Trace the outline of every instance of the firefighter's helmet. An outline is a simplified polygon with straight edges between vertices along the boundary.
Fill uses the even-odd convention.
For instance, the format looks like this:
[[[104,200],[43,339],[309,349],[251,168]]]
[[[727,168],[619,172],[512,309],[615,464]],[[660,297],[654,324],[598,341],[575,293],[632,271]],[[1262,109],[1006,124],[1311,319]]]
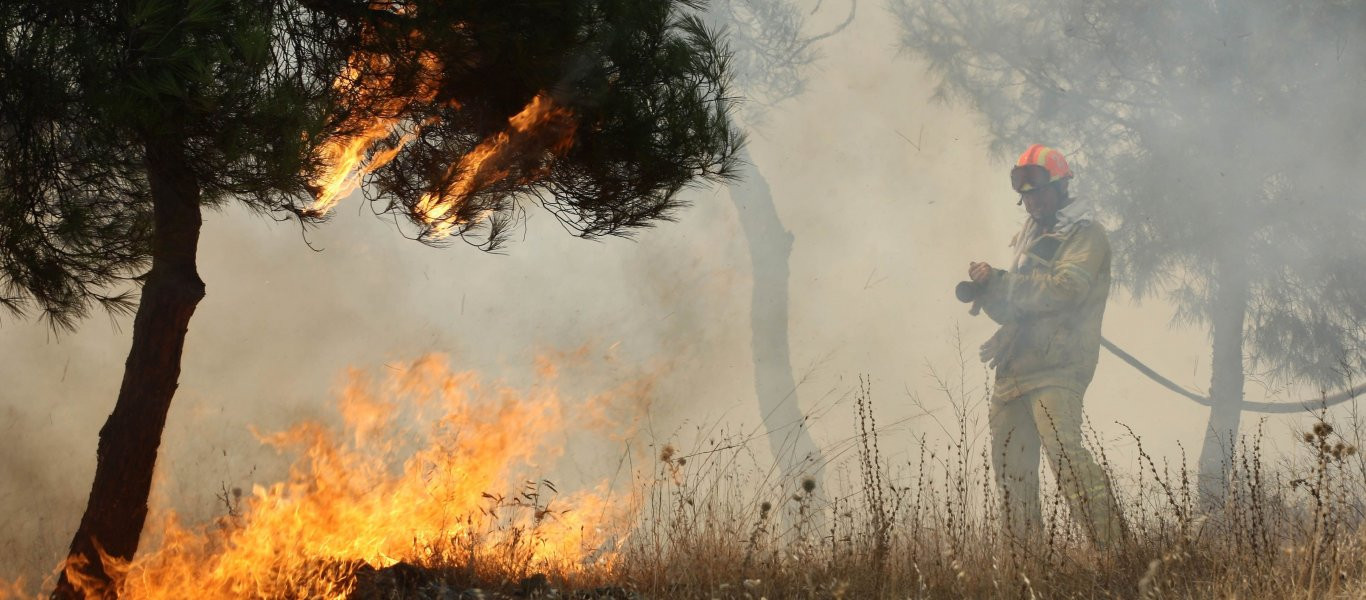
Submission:
[[[1058,150],[1034,143],[1020,156],[1015,167],[1011,170],[1011,182],[1014,190],[1021,193],[1028,192],[1053,183],[1074,177],[1063,154]]]

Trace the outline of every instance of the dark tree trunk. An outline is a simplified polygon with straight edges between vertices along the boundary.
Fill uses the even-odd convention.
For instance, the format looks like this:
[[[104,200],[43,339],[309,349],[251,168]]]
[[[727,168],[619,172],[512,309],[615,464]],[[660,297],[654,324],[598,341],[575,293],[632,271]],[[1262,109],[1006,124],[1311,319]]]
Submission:
[[[1208,508],[1222,503],[1226,479],[1239,429],[1242,409],[1244,382],[1243,340],[1245,315],[1248,301],[1248,280],[1242,260],[1223,260],[1219,265],[1214,293],[1211,323],[1213,341],[1211,397],[1212,405],[1198,466],[1199,489],[1201,502]]]
[[[809,475],[817,478],[824,463],[819,449],[810,436],[805,418],[800,409],[790,356],[788,329],[789,317],[789,260],[794,238],[782,225],[766,180],[750,160],[747,150],[742,150],[741,159],[747,168],[741,179],[730,186],[729,191],[749,246],[753,276],[751,315],[753,360],[755,369],[755,385],[761,416],[768,432],[772,451],[783,476]]]
[[[109,575],[100,554],[122,561],[130,560],[137,550],[148,509],[148,498],[161,437],[180,371],[180,362],[189,321],[205,291],[196,269],[196,254],[201,222],[199,186],[185,158],[180,140],[155,139],[147,141],[145,158],[154,208],[152,266],[146,277],[133,327],[133,337],[116,405],[100,432],[95,476],[85,512],[71,544],[67,570],[61,574],[53,598],[81,598],[85,595],[74,586],[72,568],[84,561],[86,567],[74,569],[102,595],[112,594]]]

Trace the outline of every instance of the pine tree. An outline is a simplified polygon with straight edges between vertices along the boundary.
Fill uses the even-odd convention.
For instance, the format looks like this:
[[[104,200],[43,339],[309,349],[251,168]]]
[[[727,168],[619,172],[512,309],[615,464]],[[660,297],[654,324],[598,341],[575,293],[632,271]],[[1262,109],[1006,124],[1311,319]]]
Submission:
[[[756,397],[774,458],[783,477],[819,477],[826,463],[822,452],[810,435],[806,415],[801,411],[797,381],[793,374],[789,335],[789,259],[795,239],[781,221],[768,181],[746,150],[741,150],[739,172],[729,191],[749,247],[752,268],[751,311],[751,337]],[[726,33],[732,54],[732,68],[740,97],[738,121],[751,130],[762,127],[769,109],[804,92],[806,73],[819,58],[814,45],[850,25],[858,3],[851,1],[847,18],[833,30],[814,35],[805,34],[806,19],[799,5],[789,0],[719,0],[710,4],[705,20]]]

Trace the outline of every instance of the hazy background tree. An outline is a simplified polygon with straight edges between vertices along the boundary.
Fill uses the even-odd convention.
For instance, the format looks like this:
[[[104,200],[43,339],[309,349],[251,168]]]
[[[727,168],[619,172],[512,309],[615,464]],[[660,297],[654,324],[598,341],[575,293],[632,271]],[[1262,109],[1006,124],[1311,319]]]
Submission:
[[[97,303],[115,311],[133,311],[133,291],[140,286],[129,356],[115,409],[101,431],[95,480],[56,595],[75,596],[74,574],[96,586],[109,582],[100,554],[126,560],[136,552],[161,434],[175,389],[188,323],[205,289],[195,268],[202,209],[237,200],[263,212],[310,224],[325,219],[325,182],[352,141],[379,142],[363,154],[368,194],[381,210],[403,218],[418,238],[435,245],[459,235],[491,249],[517,220],[522,200],[536,200],[581,236],[620,234],[667,216],[679,206],[678,193],[699,178],[728,177],[740,142],[729,123],[724,53],[691,12],[702,3],[667,0],[569,3],[483,2],[448,4],[260,0],[240,2],[147,0],[128,2],[14,2],[0,7],[0,155],[0,278],[5,304],[14,311],[37,310],[56,327],[72,327]]]
[[[767,179],[746,148],[741,148],[737,180],[729,185],[729,193],[747,241],[751,260],[751,340],[756,400],[780,477],[817,476],[826,464],[821,450],[809,433],[808,418],[800,406],[798,385],[793,371],[789,335],[789,261],[795,237],[782,223]],[[801,94],[809,71],[818,58],[815,43],[846,28],[853,21],[857,2],[850,0],[848,16],[832,30],[813,35],[806,33],[807,9],[790,0],[719,0],[711,3],[705,16],[709,23],[725,32],[732,55],[731,65],[741,100],[737,114],[746,129],[753,131],[763,127],[766,113],[780,103]]]
[[[1354,126],[1366,117],[1366,6],[1358,2],[1142,2],[1059,0],[1012,2],[989,0],[892,0],[890,7],[903,26],[903,47],[924,59],[941,81],[938,98],[971,106],[985,117],[993,150],[1008,158],[1031,142],[1053,143],[1069,155],[1079,175],[1073,193],[1095,197],[1111,227],[1117,279],[1137,300],[1160,296],[1174,306],[1174,323],[1208,325],[1212,347],[1211,413],[1199,463],[1205,500],[1217,500],[1222,487],[1220,473],[1244,410],[1243,387],[1248,375],[1328,389],[1349,384],[1362,365],[1362,344],[1366,335],[1366,204],[1362,200],[1365,147]]]

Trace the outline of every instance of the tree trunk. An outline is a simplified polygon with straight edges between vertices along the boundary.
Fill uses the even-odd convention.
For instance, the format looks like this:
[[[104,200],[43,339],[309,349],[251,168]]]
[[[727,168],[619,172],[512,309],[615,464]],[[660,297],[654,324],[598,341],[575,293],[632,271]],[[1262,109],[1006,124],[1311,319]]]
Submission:
[[[145,281],[133,327],[133,337],[116,405],[100,432],[95,476],[85,512],[71,544],[67,565],[60,577],[52,598],[112,597],[114,590],[109,572],[135,555],[148,510],[147,503],[161,437],[180,371],[180,361],[189,321],[205,290],[196,268],[196,254],[201,222],[199,186],[185,158],[180,140],[153,139],[145,143],[145,159],[154,209],[152,264]]]
[[[1212,405],[1198,466],[1200,500],[1205,507],[1216,506],[1222,502],[1226,484],[1227,472],[1231,462],[1239,429],[1243,398],[1244,378],[1243,346],[1244,322],[1248,299],[1248,281],[1244,265],[1240,259],[1221,261],[1217,275],[1211,318],[1213,344],[1211,394]]]
[[[824,463],[820,450],[810,436],[805,418],[800,408],[791,364],[788,333],[789,315],[789,260],[794,238],[781,224],[767,181],[750,160],[747,150],[742,150],[741,159],[748,167],[742,178],[730,186],[729,191],[747,240],[751,257],[753,286],[751,311],[752,345],[756,394],[774,457],[783,476],[811,476],[817,480]]]

